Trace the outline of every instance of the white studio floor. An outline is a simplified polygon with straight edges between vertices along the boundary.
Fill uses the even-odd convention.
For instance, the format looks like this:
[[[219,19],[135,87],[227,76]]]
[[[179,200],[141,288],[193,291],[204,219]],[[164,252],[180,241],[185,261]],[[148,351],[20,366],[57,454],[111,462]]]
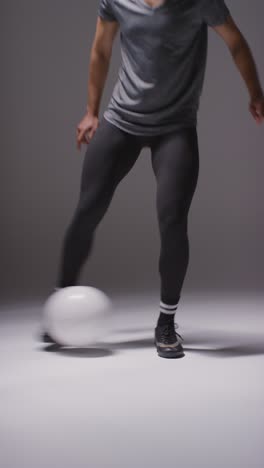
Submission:
[[[180,326],[178,330],[184,339],[185,357],[178,359],[165,359],[158,356],[153,344],[154,328],[158,312],[158,297],[115,297],[116,312],[113,322],[113,331],[98,348],[83,349],[65,348],[57,351],[35,341],[40,314],[40,304],[18,304],[2,311],[0,334],[1,357],[0,466],[4,468],[154,468],[168,467],[191,468],[262,468],[264,452],[263,438],[264,420],[264,297],[251,296],[189,296],[185,294],[177,311],[175,320]]]

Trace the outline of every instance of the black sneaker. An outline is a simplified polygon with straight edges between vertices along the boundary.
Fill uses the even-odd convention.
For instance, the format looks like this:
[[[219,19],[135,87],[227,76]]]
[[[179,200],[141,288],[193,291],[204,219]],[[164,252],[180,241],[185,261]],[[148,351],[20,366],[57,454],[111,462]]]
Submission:
[[[155,331],[155,338],[154,343],[156,347],[158,355],[165,358],[172,358],[183,357],[185,354],[181,343],[183,339],[180,334],[175,331],[179,326],[177,323],[172,322],[161,326],[156,326]]]
[[[39,340],[44,343],[54,344],[58,344],[57,343],[47,331],[41,331],[39,335]]]
[[[41,326],[43,327],[39,330],[38,335],[38,340],[44,343],[53,344],[58,344],[54,338],[49,334],[44,325]],[[57,287],[55,287],[50,290],[50,295],[51,295],[60,289]]]

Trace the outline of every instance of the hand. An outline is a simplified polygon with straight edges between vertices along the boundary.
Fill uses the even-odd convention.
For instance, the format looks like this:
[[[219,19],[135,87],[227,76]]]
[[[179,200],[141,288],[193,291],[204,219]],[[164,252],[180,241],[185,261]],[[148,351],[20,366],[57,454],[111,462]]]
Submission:
[[[87,143],[88,145],[93,136],[99,124],[99,120],[97,116],[91,114],[91,113],[87,112],[81,121],[78,125],[76,131],[77,149],[80,150],[82,142],[83,143]]]
[[[249,105],[249,109],[254,118],[259,125],[263,120],[264,116],[264,96],[263,94],[259,94],[261,95],[251,98]]]

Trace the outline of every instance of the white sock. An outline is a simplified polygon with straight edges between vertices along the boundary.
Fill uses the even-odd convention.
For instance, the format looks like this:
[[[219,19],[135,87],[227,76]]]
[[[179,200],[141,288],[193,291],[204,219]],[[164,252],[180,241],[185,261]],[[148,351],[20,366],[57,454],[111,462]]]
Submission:
[[[160,312],[167,314],[175,314],[178,304],[179,303],[173,304],[175,305],[170,305],[166,304],[162,301],[160,299]]]

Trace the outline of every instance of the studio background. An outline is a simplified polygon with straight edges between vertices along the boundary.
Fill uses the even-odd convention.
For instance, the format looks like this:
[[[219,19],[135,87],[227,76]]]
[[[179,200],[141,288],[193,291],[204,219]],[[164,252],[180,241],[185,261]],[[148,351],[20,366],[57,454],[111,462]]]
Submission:
[[[98,1],[80,1],[55,0],[51,2],[27,0],[15,0],[1,4],[1,140],[1,240],[0,287],[2,302],[46,295],[54,285],[64,232],[73,214],[78,198],[81,169],[86,147],[79,152],[76,147],[75,135],[76,127],[84,114],[87,101],[87,83],[90,52],[95,30]],[[200,173],[189,216],[190,261],[182,292],[207,294],[217,292],[224,295],[231,291],[256,294],[263,289],[263,177],[264,171],[263,144],[264,138],[263,127],[256,124],[248,110],[249,97],[248,92],[225,44],[210,27],[206,76],[198,116],[198,133],[200,157]],[[93,251],[82,271],[79,283],[96,286],[108,293],[159,292],[158,260],[160,247],[155,202],[156,185],[150,162],[150,149],[144,149],[134,167],[117,188],[109,209],[97,229]],[[248,41],[257,65],[262,84],[264,79],[263,34],[264,2],[245,0],[227,0],[227,4],[238,25]],[[114,45],[111,64],[100,108],[100,119],[109,100],[116,80],[121,59],[118,33]]]

